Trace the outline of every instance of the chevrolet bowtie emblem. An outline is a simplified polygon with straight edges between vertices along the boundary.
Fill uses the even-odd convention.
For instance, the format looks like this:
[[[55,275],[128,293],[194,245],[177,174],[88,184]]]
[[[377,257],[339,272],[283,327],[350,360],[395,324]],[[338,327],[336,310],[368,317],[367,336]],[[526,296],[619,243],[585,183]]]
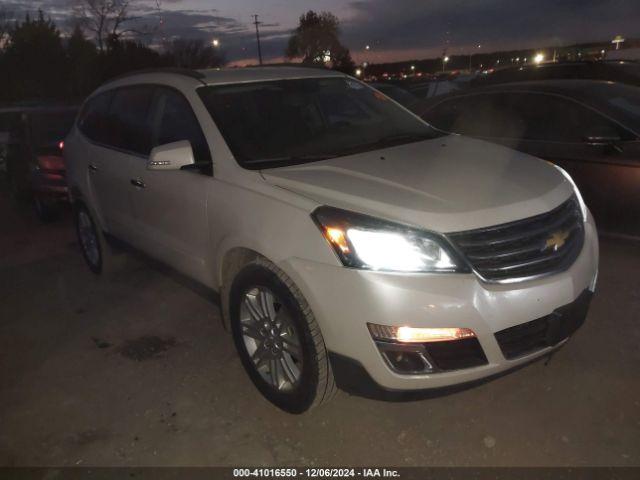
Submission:
[[[558,250],[565,244],[566,240],[569,236],[569,231],[565,230],[561,230],[563,231],[558,231],[553,233],[546,241],[545,245],[544,250],[551,249],[554,251]]]

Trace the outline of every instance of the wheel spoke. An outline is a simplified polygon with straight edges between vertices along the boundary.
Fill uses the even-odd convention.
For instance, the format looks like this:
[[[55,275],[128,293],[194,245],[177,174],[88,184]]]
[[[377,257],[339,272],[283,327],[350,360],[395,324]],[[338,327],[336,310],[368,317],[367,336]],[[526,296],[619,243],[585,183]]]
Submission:
[[[283,344],[283,350],[287,352],[293,356],[297,359],[302,359],[302,350],[299,344],[291,339],[290,337],[286,336],[281,336]]]
[[[263,337],[261,336],[258,328],[253,321],[250,321],[242,323],[243,334],[248,337],[252,338],[256,340],[262,341]]]
[[[266,291],[261,289],[257,296],[258,303],[260,310],[263,315],[263,318],[268,318],[272,321],[276,319],[276,314],[275,309],[273,303],[273,297],[270,293]]]
[[[280,387],[279,374],[278,367],[279,361],[273,359],[269,361],[269,367],[271,378],[272,385],[279,389]]]
[[[265,348],[261,345],[260,345],[253,354],[251,358],[252,358],[252,360],[256,366],[256,368],[258,368],[267,362],[266,353]]]
[[[263,317],[262,317],[260,312],[254,303],[256,297],[249,294],[246,294],[244,300],[245,305],[248,311],[251,318],[256,322],[262,322]]]
[[[284,357],[283,356],[280,360],[281,366],[288,380],[292,385],[296,382],[297,378],[296,374],[291,367]]]

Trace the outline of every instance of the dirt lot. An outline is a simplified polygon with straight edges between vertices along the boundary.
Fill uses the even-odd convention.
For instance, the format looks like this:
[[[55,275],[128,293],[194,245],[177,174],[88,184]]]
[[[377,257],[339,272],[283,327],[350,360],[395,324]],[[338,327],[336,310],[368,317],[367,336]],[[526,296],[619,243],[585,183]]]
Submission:
[[[245,375],[230,340],[221,325],[217,305],[149,265],[138,262],[121,275],[107,280],[94,276],[84,265],[68,218],[52,225],[39,225],[28,210],[16,212],[1,195],[0,204],[0,465],[351,465],[625,465],[640,464],[640,243],[603,239],[599,287],[586,324],[549,363],[539,362],[479,387],[444,397],[406,403],[384,403],[341,394],[330,404],[302,417],[282,413],[261,398]]]

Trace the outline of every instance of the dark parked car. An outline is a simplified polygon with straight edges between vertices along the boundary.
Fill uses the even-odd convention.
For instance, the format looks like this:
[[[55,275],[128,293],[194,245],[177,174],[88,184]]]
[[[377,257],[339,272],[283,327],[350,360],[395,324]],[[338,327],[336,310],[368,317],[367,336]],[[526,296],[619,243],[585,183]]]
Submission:
[[[418,100],[416,96],[404,89],[395,85],[386,83],[371,83],[370,86],[376,89],[397,102],[401,105],[410,110],[415,106]]]
[[[515,83],[482,88],[438,98],[421,106],[419,113],[426,121],[442,131],[475,137],[504,145],[556,163],[570,173],[581,191],[602,231],[640,237],[640,88],[611,82],[582,80],[552,80],[548,81]]]
[[[4,147],[7,179],[10,193],[15,199],[32,199],[38,216],[45,221],[53,218],[57,212],[60,202],[67,200],[67,190],[64,161],[62,156],[63,140],[71,128],[77,111],[77,107],[29,107],[27,108],[0,109],[0,124],[5,142]]]
[[[486,86],[514,82],[560,79],[575,79],[606,80],[640,86],[640,63],[633,61],[623,60],[599,61],[559,62],[508,67],[494,70],[486,75],[480,75],[472,81],[472,86]]]

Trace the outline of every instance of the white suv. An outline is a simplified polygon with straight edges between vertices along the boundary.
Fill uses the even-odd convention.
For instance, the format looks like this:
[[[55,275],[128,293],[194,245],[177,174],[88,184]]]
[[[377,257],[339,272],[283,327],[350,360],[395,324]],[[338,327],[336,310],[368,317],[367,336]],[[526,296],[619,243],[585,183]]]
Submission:
[[[206,71],[162,71],[130,75],[104,85],[88,98],[65,145],[69,187],[75,207],[79,240],[89,268],[98,274],[113,266],[112,238],[144,252],[219,293],[225,326],[231,331],[244,368],[265,397],[284,410],[299,413],[330,399],[337,386],[362,395],[422,390],[464,384],[500,373],[544,355],[562,344],[584,321],[598,272],[598,240],[594,222],[571,178],[559,168],[538,159],[484,142],[440,133],[384,95],[353,78],[325,70],[288,67],[269,67]]]

